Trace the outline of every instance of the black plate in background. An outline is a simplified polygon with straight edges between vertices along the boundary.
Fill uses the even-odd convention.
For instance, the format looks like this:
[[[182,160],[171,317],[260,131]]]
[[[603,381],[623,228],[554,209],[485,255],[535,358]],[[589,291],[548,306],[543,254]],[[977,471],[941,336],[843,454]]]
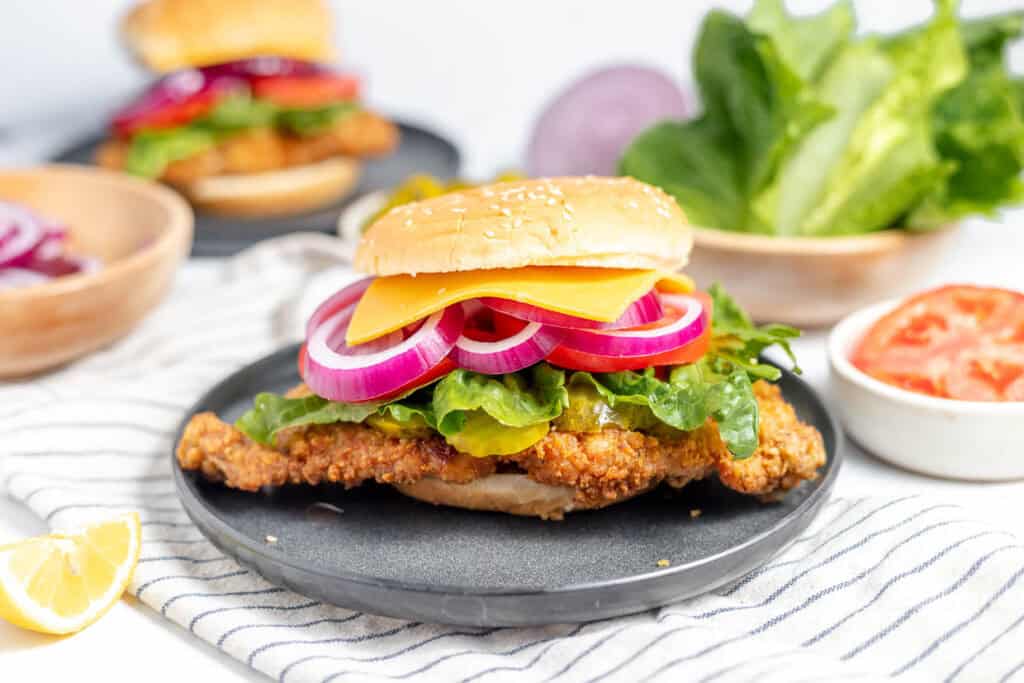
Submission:
[[[411,174],[424,173],[447,179],[456,176],[460,169],[460,154],[453,143],[437,134],[412,124],[397,122],[401,131],[401,143],[393,155],[364,162],[363,175],[355,192],[342,201],[310,213],[272,217],[264,219],[232,218],[202,213],[196,215],[195,234],[192,256],[229,256],[259,241],[297,231],[316,231],[335,234],[340,209],[349,201],[367,192],[390,188],[400,183]],[[106,139],[97,135],[68,149],[56,157],[55,161],[88,164],[94,163],[95,149]]]
[[[272,582],[329,603],[373,613],[421,621],[480,626],[517,626],[592,620],[636,612],[707,592],[737,579],[767,561],[808,526],[827,499],[840,467],[840,434],[834,420],[813,389],[787,371],[780,382],[784,394],[803,420],[815,425],[824,437],[829,461],[818,480],[804,484],[777,504],[762,504],[710,480],[694,483],[675,493],[659,491],[601,510],[572,513],[560,522],[433,506],[402,496],[389,487],[370,485],[347,491],[339,487],[285,487],[269,493],[252,494],[230,490],[173,466],[178,491],[187,513],[213,543]],[[283,391],[299,381],[295,368],[296,345],[272,354],[223,380],[198,402],[193,411],[213,411],[229,422],[239,417],[259,391]],[[272,547],[264,541],[269,534],[279,539]],[[662,558],[671,561],[670,568],[657,568]],[[701,509],[699,518],[691,518],[690,509]],[[332,513],[322,502],[342,510]]]

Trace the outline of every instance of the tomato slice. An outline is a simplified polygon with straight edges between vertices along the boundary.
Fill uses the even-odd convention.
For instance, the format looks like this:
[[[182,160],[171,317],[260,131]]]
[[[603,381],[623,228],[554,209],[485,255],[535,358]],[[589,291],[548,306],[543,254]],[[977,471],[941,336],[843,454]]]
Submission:
[[[214,89],[197,93],[179,102],[167,104],[141,115],[134,116],[123,121],[115,121],[113,127],[116,134],[122,136],[128,136],[142,130],[174,128],[188,123],[203,116],[212,110],[224,93]]]
[[[359,94],[359,80],[353,76],[337,74],[314,74],[299,76],[277,76],[257,78],[252,80],[252,90],[255,97],[268,100],[282,107],[299,108],[314,108],[357,99]]]
[[[1024,400],[1024,294],[1003,289],[962,285],[950,285],[916,295],[876,322],[854,350],[851,360],[856,367],[879,380],[908,390],[939,397],[967,400],[995,401]]]
[[[627,370],[639,370],[652,367],[686,364],[696,362],[707,353],[711,334],[710,318],[708,324],[701,336],[678,348],[662,353],[642,356],[620,357],[606,356],[578,351],[561,346],[555,348],[546,360],[554,365],[568,369],[592,372],[615,372]],[[670,324],[679,318],[684,312],[669,306],[665,306],[665,316],[659,321],[641,326],[635,329],[652,329]],[[709,314],[713,309],[710,297],[702,292],[694,292],[693,296],[699,298]]]

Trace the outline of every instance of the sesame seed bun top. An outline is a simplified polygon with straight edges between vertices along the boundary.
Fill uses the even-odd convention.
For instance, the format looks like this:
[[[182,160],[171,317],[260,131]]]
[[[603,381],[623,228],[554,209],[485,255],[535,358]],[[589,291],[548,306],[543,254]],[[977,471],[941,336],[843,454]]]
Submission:
[[[505,182],[452,193],[394,208],[371,225],[364,235],[355,256],[355,266],[360,271],[380,276],[535,266],[574,266],[677,270],[686,264],[693,238],[684,214],[674,200],[661,190],[630,178],[592,177],[588,176]]]

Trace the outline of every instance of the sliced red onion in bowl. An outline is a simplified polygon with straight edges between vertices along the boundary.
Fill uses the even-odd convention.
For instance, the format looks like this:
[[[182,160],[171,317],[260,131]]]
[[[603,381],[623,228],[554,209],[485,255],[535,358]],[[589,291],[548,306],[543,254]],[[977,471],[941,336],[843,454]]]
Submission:
[[[36,271],[23,268],[2,268],[0,271],[0,291],[30,286],[44,283],[50,280],[51,277]]]
[[[450,306],[429,316],[415,333],[394,346],[367,354],[356,351],[357,347],[342,346],[336,349],[332,348],[328,341],[343,338],[355,308],[353,304],[328,317],[316,327],[307,339],[303,379],[314,393],[326,399],[345,402],[359,402],[373,400],[409,384],[432,369],[449,354],[461,333],[464,320],[463,308],[458,305]]]
[[[565,329],[551,327],[531,321],[516,333],[506,338],[491,342],[471,339],[464,332],[457,340],[451,354],[452,359],[459,367],[485,374],[495,375],[514,372],[530,366],[542,360],[561,342],[565,335]],[[483,308],[482,304],[474,300],[462,303],[467,319],[476,314]]]
[[[681,347],[699,337],[708,325],[708,313],[698,298],[684,295],[661,294],[663,301],[670,306],[684,312],[678,319],[662,326],[625,330],[568,330],[562,343],[564,347],[586,353],[613,357],[644,356],[662,353]]]
[[[307,322],[305,334],[308,339],[316,328],[325,320],[341,310],[357,302],[368,288],[374,279],[373,277],[368,277],[356,281],[344,287],[323,301],[314,311]]]
[[[31,258],[33,252],[43,240],[46,235],[46,230],[42,222],[31,212],[19,206],[6,202],[0,202],[0,234],[0,268],[23,265],[25,261]]]
[[[661,71],[639,66],[617,66],[598,70],[573,83],[548,105],[535,124],[527,152],[526,168],[530,177],[544,177],[594,174],[615,176],[618,160],[632,139],[645,128],[660,120],[682,118],[688,113],[684,97],[678,85]]]
[[[638,326],[654,322],[662,318],[664,314],[656,291],[652,290],[633,302],[619,318],[612,322],[602,322],[555,312],[512,300],[486,297],[479,300],[487,307],[513,317],[550,326],[577,329],[599,329],[612,330]]]

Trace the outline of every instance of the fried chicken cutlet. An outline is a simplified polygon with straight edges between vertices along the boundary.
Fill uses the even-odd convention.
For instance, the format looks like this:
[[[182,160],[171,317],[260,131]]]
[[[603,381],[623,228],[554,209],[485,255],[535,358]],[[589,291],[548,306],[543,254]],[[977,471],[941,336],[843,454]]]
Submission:
[[[399,131],[394,124],[373,112],[360,111],[342,118],[326,130],[309,136],[292,135],[269,128],[257,128],[228,137],[211,148],[188,157],[170,162],[163,171],[160,180],[176,185],[186,185],[207,177],[225,174],[251,174],[314,163],[340,155],[362,158],[380,156],[392,152],[398,143]],[[131,142],[121,139],[112,139],[103,144],[97,152],[97,161],[101,166],[115,170],[124,170]]]
[[[182,469],[200,471],[205,477],[237,489],[254,492],[267,485],[338,483],[351,488],[369,480],[387,484],[409,484],[429,477],[463,485],[498,472],[519,471],[538,483],[572,488],[575,509],[599,508],[645,492],[664,482],[677,488],[715,474],[730,489],[768,499],[777,498],[803,481],[815,478],[826,457],[822,437],[815,428],[800,421],[777,387],[762,381],[753,386],[760,410],[759,447],[749,459],[735,460],[724,444],[713,421],[692,432],[679,432],[677,438],[661,439],[636,431],[608,428],[594,432],[565,432],[554,429],[532,447],[511,455],[477,458],[457,451],[439,435],[422,438],[397,438],[360,424],[343,423],[292,428],[278,433],[273,448],[259,445],[209,412],[192,417],[178,446],[177,456]]]

